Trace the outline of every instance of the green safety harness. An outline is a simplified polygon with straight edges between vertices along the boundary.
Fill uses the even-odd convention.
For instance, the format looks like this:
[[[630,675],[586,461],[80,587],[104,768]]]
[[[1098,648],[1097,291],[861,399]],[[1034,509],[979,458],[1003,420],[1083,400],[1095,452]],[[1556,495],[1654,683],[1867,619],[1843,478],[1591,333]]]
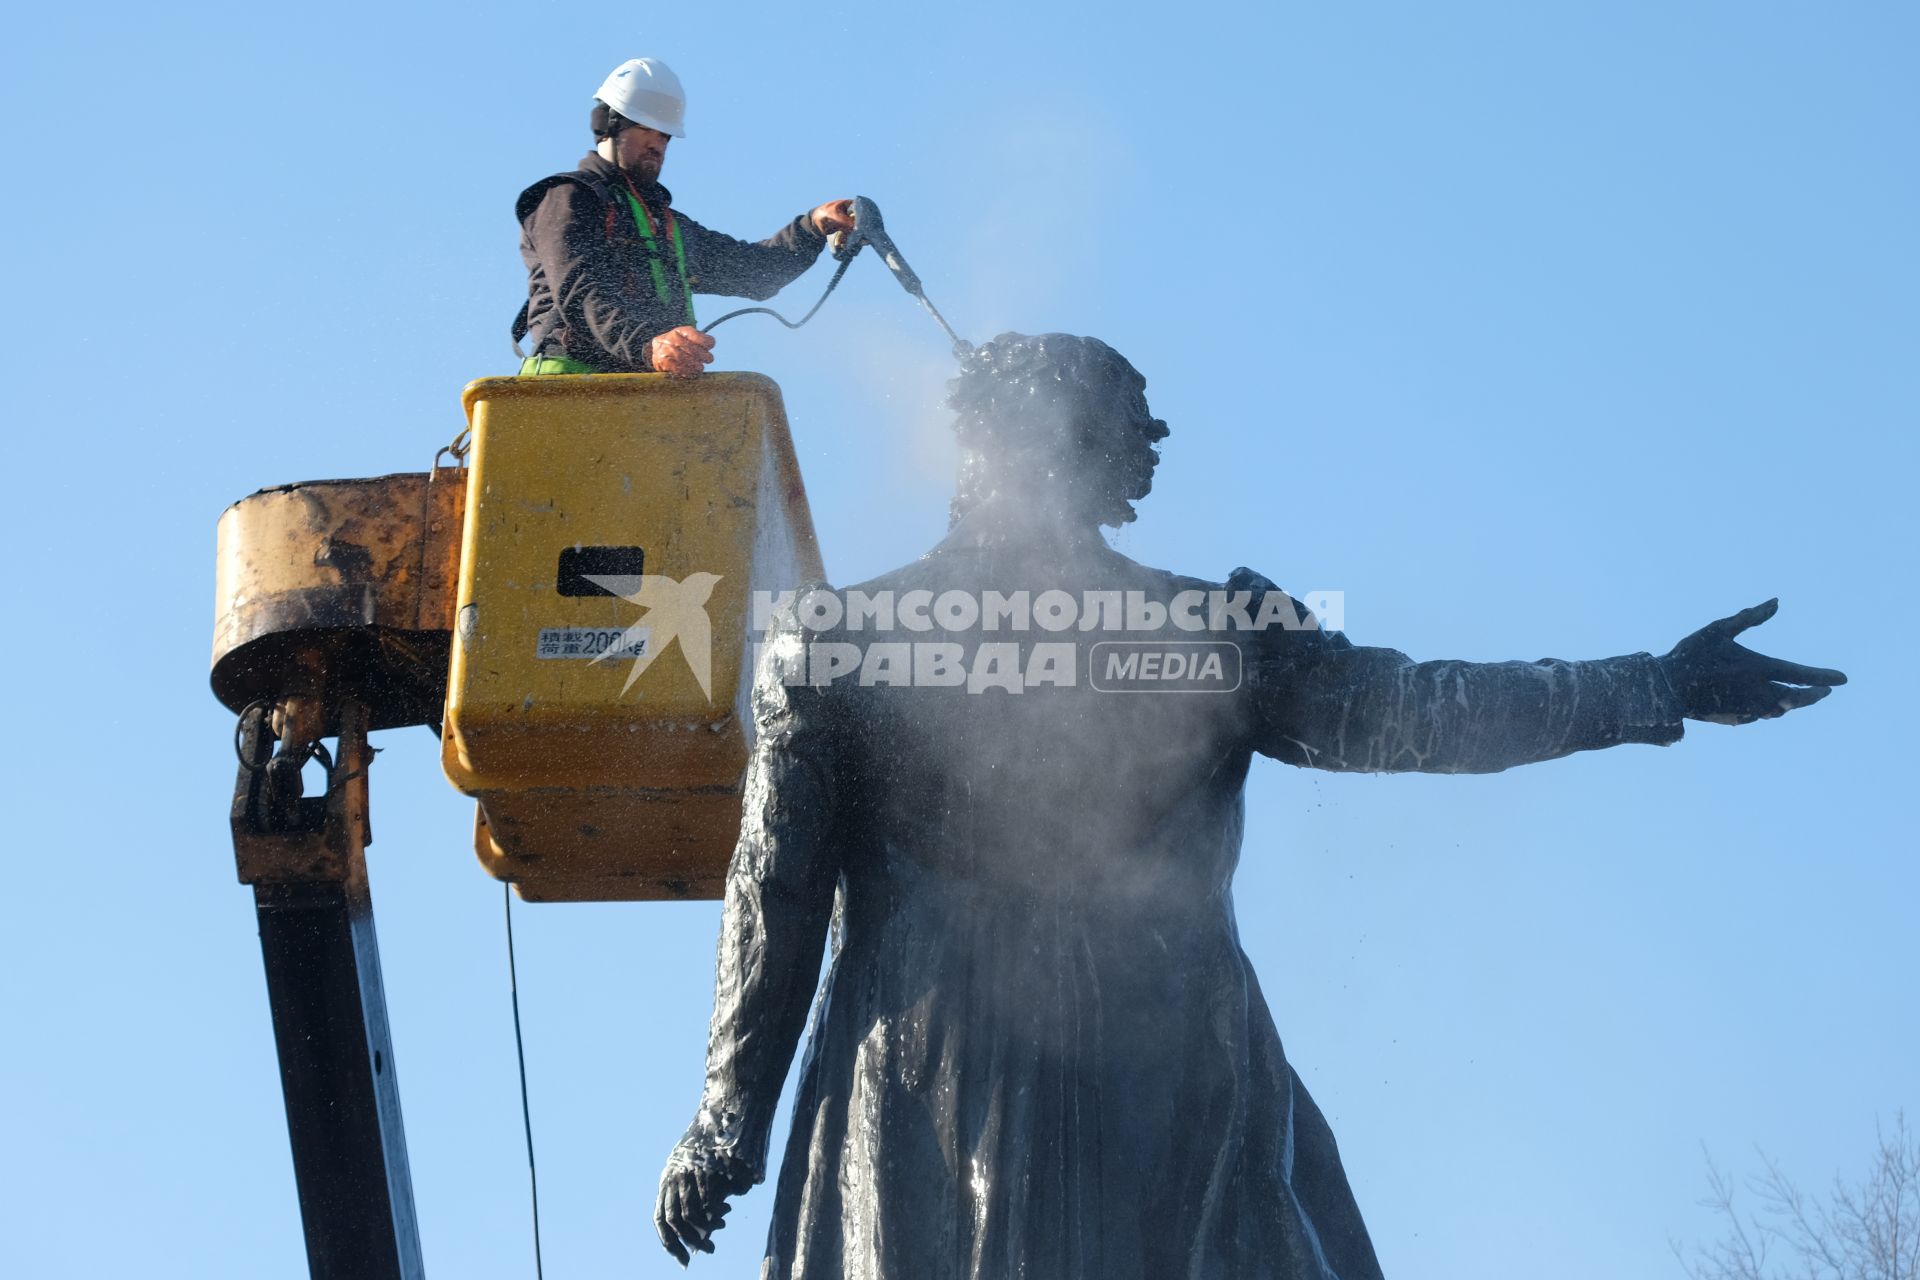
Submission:
[[[649,266],[657,297],[664,305],[672,302],[663,263],[664,254],[659,245],[657,232],[650,211],[627,179],[628,202],[637,228],[646,246]],[[697,325],[692,298],[682,236],[676,217],[670,208],[666,212],[668,235],[672,245],[680,290],[688,325]]]
[[[650,273],[658,301],[669,306],[673,301],[663,260],[665,256],[651,213],[627,179],[627,204],[646,249]],[[681,298],[684,304],[687,325],[697,325],[682,234],[672,209],[666,210],[667,238],[671,243]],[[542,356],[537,354],[524,359],[519,371],[520,376],[567,374],[592,374],[600,371],[582,362],[561,356]]]

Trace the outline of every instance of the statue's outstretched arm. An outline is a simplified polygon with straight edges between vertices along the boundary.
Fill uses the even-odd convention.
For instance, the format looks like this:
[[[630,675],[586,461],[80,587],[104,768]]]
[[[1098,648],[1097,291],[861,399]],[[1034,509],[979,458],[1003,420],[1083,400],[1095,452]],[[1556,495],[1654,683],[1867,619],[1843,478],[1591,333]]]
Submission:
[[[754,693],[757,738],[746,778],[741,835],[729,869],[717,963],[715,1007],[710,1028],[706,1080],[700,1108],[662,1175],[654,1222],[664,1247],[685,1265],[690,1249],[712,1252],[712,1234],[723,1226],[729,1198],[762,1181],[774,1112],[816,988],[839,870],[833,842],[835,750],[826,690],[784,686],[771,666],[762,666]],[[776,626],[770,644],[798,643],[798,635]]]
[[[1392,649],[1354,646],[1335,636],[1324,652],[1279,674],[1264,697],[1262,750],[1292,762],[1334,771],[1483,773],[1627,742],[1668,744],[1682,737],[1682,713],[1656,660],[1645,653],[1601,660],[1482,663],[1459,661],[1416,662]]]
[[[1600,660],[1481,663],[1454,661],[1416,662],[1392,649],[1355,646],[1342,635],[1310,629],[1261,633],[1251,647],[1251,689],[1258,750],[1292,763],[1337,771],[1487,772],[1623,743],[1669,744],[1682,736],[1685,717],[1735,723],[1772,717],[1817,700],[1846,677],[1837,671],[1804,667],[1750,652],[1732,642],[1738,632],[1772,615],[1772,603],[1717,622],[1689,637],[1663,659],[1644,653]],[[1246,570],[1229,585],[1278,590]]]

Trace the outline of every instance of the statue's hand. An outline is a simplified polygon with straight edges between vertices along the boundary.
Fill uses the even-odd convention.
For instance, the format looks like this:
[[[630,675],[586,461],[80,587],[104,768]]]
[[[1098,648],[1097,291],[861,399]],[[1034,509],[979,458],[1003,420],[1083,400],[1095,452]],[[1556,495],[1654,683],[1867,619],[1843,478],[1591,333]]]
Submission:
[[[729,1208],[728,1197],[742,1194],[752,1186],[752,1176],[730,1157],[714,1150],[708,1137],[696,1124],[673,1150],[662,1173],[654,1218],[657,1233],[664,1247],[684,1267],[690,1262],[690,1249],[711,1254],[714,1250],[712,1235],[724,1227]]]
[[[1735,725],[1778,716],[1821,700],[1837,685],[1846,683],[1847,677],[1838,670],[1809,667],[1753,652],[1734,641],[1741,632],[1767,620],[1778,610],[1777,598],[1714,622],[1683,639],[1660,661],[1686,718]]]

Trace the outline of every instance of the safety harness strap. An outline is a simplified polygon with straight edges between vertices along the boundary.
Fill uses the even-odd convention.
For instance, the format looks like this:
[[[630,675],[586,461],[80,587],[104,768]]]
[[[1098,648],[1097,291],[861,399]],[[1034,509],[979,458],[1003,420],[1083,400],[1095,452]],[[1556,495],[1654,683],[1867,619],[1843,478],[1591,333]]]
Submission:
[[[673,301],[661,260],[664,255],[660,248],[651,213],[629,182],[627,196],[636,227],[647,248],[649,266],[658,300],[668,305]],[[697,325],[689,280],[682,234],[675,215],[670,208],[666,212],[668,235],[673,248],[681,298],[684,303],[687,325]]]

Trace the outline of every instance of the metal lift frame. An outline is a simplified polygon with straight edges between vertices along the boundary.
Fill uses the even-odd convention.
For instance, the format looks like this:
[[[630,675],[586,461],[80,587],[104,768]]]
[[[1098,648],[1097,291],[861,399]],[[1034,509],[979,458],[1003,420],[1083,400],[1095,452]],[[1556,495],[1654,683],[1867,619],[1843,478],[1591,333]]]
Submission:
[[[231,818],[238,873],[253,892],[310,1274],[316,1280],[422,1280],[424,1274],[365,858],[369,838],[367,710],[351,700],[338,708],[338,754],[330,763],[327,794],[311,798],[298,796],[298,774],[313,750],[265,700],[243,713],[236,733],[240,762]],[[276,717],[282,721],[280,750],[274,753]]]

